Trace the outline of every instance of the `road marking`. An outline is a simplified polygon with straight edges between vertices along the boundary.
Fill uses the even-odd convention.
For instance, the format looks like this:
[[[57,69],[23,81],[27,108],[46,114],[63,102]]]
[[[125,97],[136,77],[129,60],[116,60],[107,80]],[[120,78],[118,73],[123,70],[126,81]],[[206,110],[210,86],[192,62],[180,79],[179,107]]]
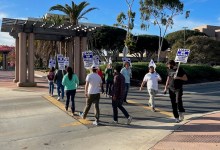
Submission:
[[[149,107],[143,104],[139,103],[136,102],[132,100],[128,100],[128,102],[134,105],[143,107],[144,108],[148,110],[151,110],[151,107]],[[169,117],[173,117],[173,114],[170,112],[164,111],[160,109],[156,108],[155,107],[156,112],[167,116]]]
[[[72,112],[68,111],[65,110],[65,105],[61,102],[50,96],[46,95],[42,96],[47,100],[49,101],[60,109],[67,113],[67,114],[77,120],[79,122],[75,122],[67,124],[62,125],[61,127],[75,126],[80,125],[88,125],[92,124],[92,122],[86,119],[82,119],[81,117],[77,116],[73,115],[75,116],[73,116]]]

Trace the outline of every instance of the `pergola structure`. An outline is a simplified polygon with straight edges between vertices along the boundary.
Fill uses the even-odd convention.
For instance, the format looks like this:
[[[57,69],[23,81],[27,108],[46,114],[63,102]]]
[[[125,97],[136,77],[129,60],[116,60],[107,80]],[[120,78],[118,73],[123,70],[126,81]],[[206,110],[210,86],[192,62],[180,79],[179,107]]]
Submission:
[[[8,66],[7,57],[8,53],[12,51],[13,49],[14,51],[14,47],[12,46],[0,45],[0,53],[2,53],[2,58],[3,66],[3,70],[8,70]]]
[[[78,25],[73,25],[68,22],[61,24],[50,23],[36,20],[24,20],[7,18],[3,18],[2,21],[1,32],[9,32],[10,35],[14,37],[15,41],[15,53],[16,57],[15,64],[15,77],[14,82],[16,82],[18,87],[29,86],[36,86],[34,79],[34,40],[41,40],[60,41],[60,49],[64,48],[65,43],[69,45],[68,54],[70,62],[70,66],[73,66],[75,72],[78,76],[81,81],[84,81],[86,75],[86,71],[83,66],[83,61],[81,55],[83,51],[86,51],[87,47],[87,36],[89,32],[94,30],[101,25],[94,24],[90,24],[82,23]]]

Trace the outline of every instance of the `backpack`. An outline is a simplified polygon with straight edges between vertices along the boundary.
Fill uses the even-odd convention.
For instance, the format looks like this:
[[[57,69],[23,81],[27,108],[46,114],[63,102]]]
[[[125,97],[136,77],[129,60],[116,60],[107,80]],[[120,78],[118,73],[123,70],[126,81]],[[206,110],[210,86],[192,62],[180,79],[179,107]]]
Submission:
[[[47,76],[48,80],[51,80],[49,81],[54,80],[54,76],[55,77],[53,72],[49,72],[49,74]]]

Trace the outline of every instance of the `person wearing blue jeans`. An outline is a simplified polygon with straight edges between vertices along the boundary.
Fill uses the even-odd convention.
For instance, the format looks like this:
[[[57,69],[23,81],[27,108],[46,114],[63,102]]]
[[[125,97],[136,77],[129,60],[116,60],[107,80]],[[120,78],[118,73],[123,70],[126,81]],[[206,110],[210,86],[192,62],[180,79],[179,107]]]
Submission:
[[[49,81],[49,92],[50,96],[53,96],[54,88],[54,82],[53,81]]]
[[[66,70],[58,70],[55,75],[55,77],[54,81],[57,85],[57,90],[58,96],[57,100],[60,101],[60,98],[63,102],[64,100],[64,86],[62,84],[62,80],[65,74],[66,74]]]
[[[64,97],[64,85],[63,87],[62,83],[57,83],[57,87],[58,99],[56,100],[60,100],[60,96],[63,101]]]

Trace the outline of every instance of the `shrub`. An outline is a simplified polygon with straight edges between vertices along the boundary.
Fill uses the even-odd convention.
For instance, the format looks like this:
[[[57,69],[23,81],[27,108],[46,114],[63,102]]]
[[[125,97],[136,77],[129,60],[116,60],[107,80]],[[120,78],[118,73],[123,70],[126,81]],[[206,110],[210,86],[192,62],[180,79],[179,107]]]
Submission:
[[[220,80],[220,66],[214,67],[213,67],[206,65],[187,64],[181,64],[181,67],[185,70],[189,80],[188,79],[187,83],[195,83],[207,81],[211,81]],[[143,79],[145,75],[148,71],[148,62],[134,62],[136,63],[132,63],[132,80],[139,83],[135,85],[140,84],[140,83]],[[166,82],[167,74],[167,69],[165,64],[161,63],[160,62],[157,66],[156,70],[160,75],[162,79],[163,84],[164,83]],[[105,69],[106,65],[101,66],[102,71],[103,70]],[[116,63],[122,65],[121,61],[120,63]],[[113,66],[114,68],[114,65]]]

